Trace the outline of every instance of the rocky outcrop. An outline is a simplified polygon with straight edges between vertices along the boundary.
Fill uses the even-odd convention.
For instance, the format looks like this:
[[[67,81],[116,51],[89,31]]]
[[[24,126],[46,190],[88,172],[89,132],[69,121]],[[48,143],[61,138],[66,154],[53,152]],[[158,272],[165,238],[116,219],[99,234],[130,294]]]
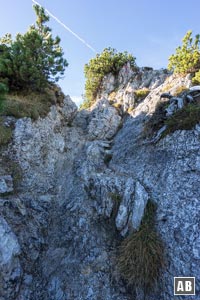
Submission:
[[[190,131],[177,131],[163,138],[152,141],[144,138],[143,132],[145,123],[154,113],[162,93],[169,92],[173,95],[181,86],[191,87],[190,78],[177,78],[169,74],[164,70],[156,71],[145,67],[134,73],[127,64],[116,78],[109,74],[104,80],[104,88],[92,110],[79,112],[69,97],[65,98],[63,106],[52,106],[50,113],[44,118],[34,122],[29,118],[6,120],[8,126],[14,127],[13,138],[8,147],[1,148],[0,197],[0,283],[0,299],[5,300],[94,300],[102,299],[111,300],[146,299],[150,300],[157,299],[171,300],[173,296],[173,276],[195,276],[198,283],[200,276],[199,212],[200,128],[198,124]],[[117,249],[123,239],[131,233],[137,230],[141,224],[146,205],[149,199],[157,204],[156,227],[165,246],[166,265],[162,272],[158,286],[154,291],[145,295],[127,287],[116,268]],[[138,100],[136,90],[148,89],[148,95]],[[200,291],[197,283],[196,294]]]

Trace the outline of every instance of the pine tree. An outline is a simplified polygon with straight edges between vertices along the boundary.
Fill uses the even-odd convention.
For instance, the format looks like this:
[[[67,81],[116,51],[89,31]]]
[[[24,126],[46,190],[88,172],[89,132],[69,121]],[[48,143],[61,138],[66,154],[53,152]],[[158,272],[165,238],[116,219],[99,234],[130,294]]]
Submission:
[[[195,37],[195,39],[192,38],[192,31],[188,31],[184,37],[182,41],[182,46],[180,46],[176,49],[176,53],[170,56],[169,59],[168,69],[172,70],[176,73],[181,74],[193,73],[197,72],[200,68],[200,51],[199,47],[200,41],[200,36],[198,33]]]
[[[46,24],[49,20],[49,16],[45,14],[45,9],[35,4],[34,8],[37,17],[36,24],[31,26],[27,32],[23,35],[18,33],[14,42],[10,34],[6,34],[0,41],[0,77],[1,81],[7,83],[10,89],[24,89],[41,90],[46,86],[48,82],[57,82],[64,73],[65,69],[68,65],[67,60],[63,58],[63,52],[60,46],[60,39],[58,36],[54,38],[52,36],[51,29]]]
[[[119,72],[120,68],[124,66],[128,61],[132,68],[136,68],[135,58],[127,52],[118,52],[114,49],[109,47],[104,49],[101,54],[97,54],[95,58],[91,59],[87,65],[86,63],[84,70],[86,79],[85,90],[85,99],[81,107],[82,108],[89,108],[95,100],[96,97],[104,76],[112,72],[115,76]]]

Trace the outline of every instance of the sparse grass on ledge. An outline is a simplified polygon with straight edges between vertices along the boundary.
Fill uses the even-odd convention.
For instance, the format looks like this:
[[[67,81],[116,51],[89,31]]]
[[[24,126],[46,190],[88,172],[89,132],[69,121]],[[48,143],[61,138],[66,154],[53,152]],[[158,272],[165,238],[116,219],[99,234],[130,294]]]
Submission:
[[[161,93],[169,92],[173,87],[173,83],[167,83],[169,84],[165,84],[161,91]]]
[[[136,97],[136,101],[139,101],[145,98],[146,96],[147,98],[147,96],[150,92],[150,90],[146,88],[142,88],[144,89],[139,89],[134,91],[135,97]]]
[[[2,113],[3,114],[9,116],[13,116],[17,118],[29,117],[35,120],[40,116],[45,116],[49,111],[51,103],[47,97],[47,95],[41,94],[32,93],[27,95],[13,94],[9,94],[6,99]]]
[[[168,134],[172,133],[177,130],[191,130],[196,124],[200,122],[200,105],[198,104],[189,104],[185,106],[180,110],[179,110],[175,113],[169,118],[165,121],[165,123],[167,126],[167,128],[165,132],[164,131],[164,136],[166,136]]]
[[[165,110],[168,104],[168,102],[159,102],[154,113],[144,126],[143,137],[146,138],[150,138],[154,136],[155,134],[162,126],[167,125],[167,126],[166,130],[162,133],[161,138],[165,137],[167,135],[176,131],[177,130],[189,130],[193,129],[196,124],[200,122],[200,103],[197,102],[195,103],[185,105],[183,108],[177,111],[171,116],[167,118],[166,115]]]
[[[182,85],[178,87],[177,88],[174,93],[173,96],[178,96],[184,92],[188,91],[188,88],[186,86]]]
[[[155,204],[150,201],[147,205],[143,219],[140,227],[138,231],[134,232],[124,239],[119,250],[118,264],[117,262],[119,271],[122,277],[126,280],[127,284],[136,288],[137,287],[142,288],[146,294],[155,287],[157,281],[158,281],[161,269],[164,267],[164,248],[162,242],[160,238],[156,232],[154,226],[154,220],[156,209]]]
[[[51,105],[55,104],[59,101],[58,100],[55,95],[55,90],[53,90],[57,88],[54,88],[50,89],[46,89],[45,91],[41,92],[14,92],[7,94],[2,106],[0,110],[0,115],[11,116],[18,118],[29,117],[33,119],[33,120],[37,120],[39,116],[44,117],[49,113]]]

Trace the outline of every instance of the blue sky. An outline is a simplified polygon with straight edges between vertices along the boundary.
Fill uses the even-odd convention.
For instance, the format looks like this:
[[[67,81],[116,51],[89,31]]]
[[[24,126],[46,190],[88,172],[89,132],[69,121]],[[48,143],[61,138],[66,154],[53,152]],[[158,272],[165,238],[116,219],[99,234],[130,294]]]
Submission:
[[[100,53],[106,47],[113,47],[120,51],[127,51],[131,53],[136,57],[136,61],[139,66],[150,66],[156,68],[166,67],[169,55],[173,53],[176,47],[181,43],[181,39],[189,29],[195,34],[200,33],[200,24],[199,20],[200,0],[192,0],[188,1],[180,0],[170,0],[166,1],[158,0],[125,0],[121,1],[113,0],[51,0],[38,0],[39,3],[45,7],[53,14]],[[84,92],[84,64],[96,55],[88,48],[59,24],[55,20],[51,19],[49,26],[53,29],[53,34],[61,36],[61,44],[65,53],[69,66],[66,70],[64,79],[59,82],[64,92],[73,98],[78,101]],[[23,33],[35,20],[35,15],[32,8],[32,0],[0,0],[1,4],[0,25],[0,37],[9,31],[14,36],[19,32]]]

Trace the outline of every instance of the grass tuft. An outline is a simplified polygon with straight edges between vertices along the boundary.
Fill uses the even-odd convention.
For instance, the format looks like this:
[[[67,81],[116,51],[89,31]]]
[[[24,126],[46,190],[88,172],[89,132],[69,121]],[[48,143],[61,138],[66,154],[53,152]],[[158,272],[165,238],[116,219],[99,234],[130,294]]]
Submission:
[[[124,239],[119,249],[119,255],[117,265],[122,278],[126,280],[127,284],[136,288],[142,288],[146,294],[148,290],[153,290],[159,278],[160,273],[164,265],[164,248],[161,240],[156,231],[154,227],[154,219],[156,211],[155,203],[149,201],[147,205],[143,219],[140,227],[138,231],[131,233],[128,237]]]
[[[188,91],[188,88],[186,86],[182,85],[178,87],[177,87],[174,93],[174,96],[178,96],[184,92]]]
[[[146,88],[142,88],[144,89],[139,89],[134,91],[135,97],[137,102],[138,101],[143,100],[146,96],[147,98],[147,96],[150,92],[150,90]]]

